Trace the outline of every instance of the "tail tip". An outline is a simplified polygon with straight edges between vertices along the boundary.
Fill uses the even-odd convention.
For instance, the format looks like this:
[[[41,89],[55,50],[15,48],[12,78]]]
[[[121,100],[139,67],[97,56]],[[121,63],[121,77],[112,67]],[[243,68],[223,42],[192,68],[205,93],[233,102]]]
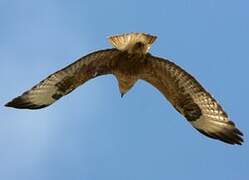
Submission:
[[[108,40],[111,45],[116,48],[122,51],[125,50],[126,50],[131,46],[129,45],[133,45],[138,42],[141,42],[146,45],[148,50],[156,39],[157,38],[156,36],[144,33],[126,33],[124,34],[116,35],[108,37]]]

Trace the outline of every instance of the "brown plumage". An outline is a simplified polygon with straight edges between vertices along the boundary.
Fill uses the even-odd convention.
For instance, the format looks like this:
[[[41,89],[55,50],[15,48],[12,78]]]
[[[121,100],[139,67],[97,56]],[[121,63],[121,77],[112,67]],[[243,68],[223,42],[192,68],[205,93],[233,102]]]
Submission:
[[[122,96],[131,89],[138,79],[144,80],[150,83],[154,86],[169,100],[176,110],[186,117],[193,127],[206,136],[231,144],[242,144],[243,140],[242,138],[243,134],[238,130],[233,122],[229,120],[228,116],[217,102],[197,81],[197,80],[181,68],[168,60],[153,56],[147,52],[157,37],[142,33],[132,33],[109,37],[109,42],[116,48],[97,51],[81,58],[72,64],[52,74],[31,89],[6,104],[6,106],[23,109],[39,109],[50,105],[85,82],[98,76],[108,74],[112,74],[118,79],[121,96]]]

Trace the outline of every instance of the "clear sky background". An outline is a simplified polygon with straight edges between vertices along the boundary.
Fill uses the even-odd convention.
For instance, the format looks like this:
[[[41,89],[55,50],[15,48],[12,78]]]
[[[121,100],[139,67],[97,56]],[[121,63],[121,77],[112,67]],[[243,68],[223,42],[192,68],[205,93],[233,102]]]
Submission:
[[[0,80],[1,84],[0,113],[0,179],[5,180],[110,180],[151,180],[180,179],[203,179],[245,180],[249,178],[249,147],[247,139],[249,130],[248,112],[249,88],[248,82],[249,74],[249,1],[243,0],[232,1],[228,0],[185,0],[137,1],[131,0],[121,1],[71,0],[44,0],[40,1],[26,0],[0,0]],[[223,106],[225,110],[245,135],[245,144],[241,146],[232,146],[207,138],[200,134],[179,114],[171,106],[157,90],[146,82],[139,81],[131,91],[121,100],[116,80],[113,76],[103,76],[88,82],[50,107],[35,111],[11,109],[2,105],[31,87],[55,71],[71,63],[77,58],[95,50],[111,48],[106,39],[107,36],[124,32],[146,32],[159,36],[151,50],[152,54],[169,58],[195,76],[215,97]]]

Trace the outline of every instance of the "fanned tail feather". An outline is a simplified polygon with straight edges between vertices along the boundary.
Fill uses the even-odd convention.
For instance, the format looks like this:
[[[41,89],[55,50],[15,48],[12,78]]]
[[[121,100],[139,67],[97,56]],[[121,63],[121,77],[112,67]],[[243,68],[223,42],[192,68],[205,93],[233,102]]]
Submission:
[[[138,42],[140,42],[147,46],[147,51],[149,50],[152,44],[156,39],[158,37],[143,33],[127,33],[125,34],[124,34],[112,36],[109,37],[108,40],[114,47],[122,51],[126,50],[131,47]]]

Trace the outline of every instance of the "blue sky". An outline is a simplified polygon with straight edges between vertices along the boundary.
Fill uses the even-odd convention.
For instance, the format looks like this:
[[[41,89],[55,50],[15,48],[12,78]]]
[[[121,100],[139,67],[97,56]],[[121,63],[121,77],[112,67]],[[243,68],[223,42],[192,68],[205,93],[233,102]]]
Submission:
[[[249,146],[247,140],[249,130],[248,111],[249,87],[248,82],[249,52],[249,22],[249,1],[208,0],[204,1],[195,0],[127,1],[115,0],[111,1],[79,0],[66,1],[50,0],[37,1],[25,0],[0,0],[0,79],[1,85],[0,112],[1,116],[0,125],[0,179],[17,180],[43,180],[66,179],[108,180],[195,179],[224,179],[229,180],[249,178],[248,168],[249,164]],[[157,90],[145,82],[139,81],[131,91],[121,100],[116,81],[113,76],[103,76],[88,82],[50,107],[36,111],[11,109],[2,106],[8,101],[28,89],[53,72],[71,63],[79,57],[95,50],[109,48],[106,37],[113,34],[118,34],[125,32],[146,32],[159,36],[151,50],[152,54],[169,58],[195,76],[215,97],[222,105],[231,118],[244,133],[246,142],[243,146],[232,146],[205,137],[197,132],[182,116],[178,114]]]

